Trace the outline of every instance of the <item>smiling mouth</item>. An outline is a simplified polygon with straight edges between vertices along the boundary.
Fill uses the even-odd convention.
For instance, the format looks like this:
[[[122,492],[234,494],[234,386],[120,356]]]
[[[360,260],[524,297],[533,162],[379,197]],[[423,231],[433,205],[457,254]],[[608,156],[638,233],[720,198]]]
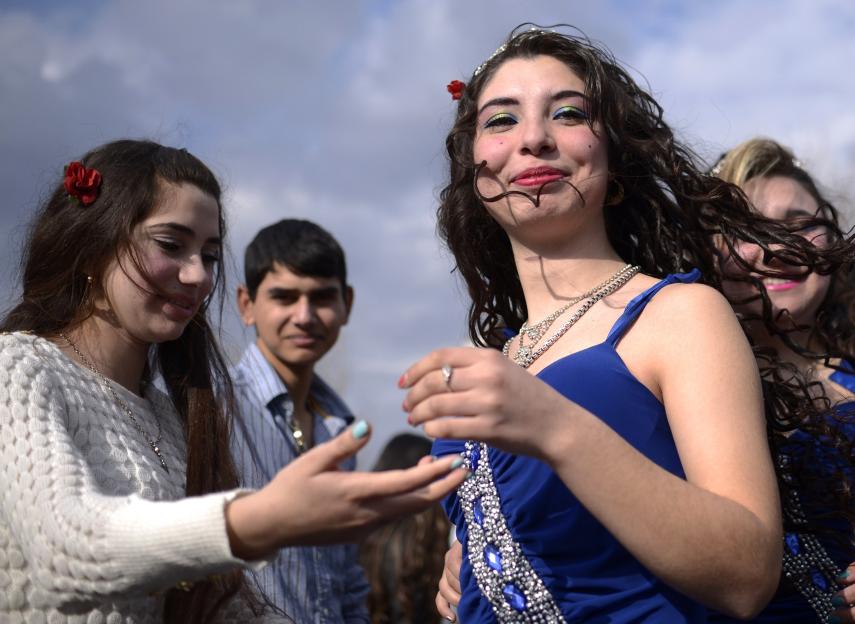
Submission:
[[[300,335],[296,335],[286,336],[286,339],[299,343],[306,343],[315,342],[319,341],[323,337],[315,335],[302,334]]]
[[[804,281],[804,277],[765,277],[761,280],[768,292],[769,291],[774,291],[787,290],[795,287],[799,285]]]
[[[566,177],[566,173],[562,171],[548,167],[539,167],[526,170],[511,179],[510,182],[517,185],[527,187],[534,187],[543,185],[547,183],[559,180]]]

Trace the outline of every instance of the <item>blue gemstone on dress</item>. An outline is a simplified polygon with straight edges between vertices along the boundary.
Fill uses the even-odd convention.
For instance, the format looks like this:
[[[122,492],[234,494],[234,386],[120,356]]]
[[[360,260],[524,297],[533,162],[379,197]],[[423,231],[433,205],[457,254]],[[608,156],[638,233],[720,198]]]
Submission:
[[[788,549],[793,555],[797,555],[800,551],[800,544],[797,533],[785,533],[785,544]]]
[[[503,595],[512,608],[519,612],[523,612],[526,607],[526,599],[522,591],[514,584],[507,584],[503,589]]]
[[[483,526],[484,514],[482,504],[482,499],[480,498],[476,499],[473,505],[473,512],[474,518],[479,526]]]
[[[817,570],[812,570],[811,576],[814,586],[818,588],[823,591],[826,591],[828,588],[828,583],[824,576]]]
[[[496,547],[489,543],[484,550],[484,556],[487,563],[494,571],[501,573],[502,571],[502,558],[500,553]]]
[[[473,473],[477,470],[478,462],[480,458],[480,446],[475,446],[471,451],[469,456],[470,464],[470,468]]]

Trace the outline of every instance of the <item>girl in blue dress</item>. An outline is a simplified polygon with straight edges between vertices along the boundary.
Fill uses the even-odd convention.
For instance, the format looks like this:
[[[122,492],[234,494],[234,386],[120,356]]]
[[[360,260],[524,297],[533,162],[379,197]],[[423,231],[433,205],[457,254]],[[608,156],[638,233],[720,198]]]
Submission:
[[[749,233],[769,244],[785,245],[791,261],[810,266],[836,246],[821,251],[753,213],[736,188],[699,173],[689,152],[675,141],[659,107],[607,53],[581,38],[536,29],[515,34],[477,69],[460,95],[456,121],[447,141],[451,178],[441,195],[439,226],[471,295],[469,326],[474,342],[492,349],[441,349],[424,357],[401,376],[409,420],[436,438],[435,454],[461,453],[474,474],[445,505],[464,549],[459,617],[462,622],[704,622],[708,606],[737,617],[754,616],[774,594],[781,566],[781,522],[775,475],[767,442],[760,378],[753,352],[727,300],[716,290],[719,260],[714,234],[732,241]]]
[[[767,623],[852,622],[855,588],[846,569],[855,558],[850,518],[845,511],[852,508],[851,440],[855,431],[849,423],[855,408],[855,375],[851,366],[855,323],[849,304],[853,291],[849,272],[803,274],[773,258],[764,258],[763,246],[743,241],[727,253],[725,290],[741,313],[753,343],[771,350],[810,381],[816,382],[813,393],[830,404],[825,417],[813,420],[796,413],[788,424],[777,428],[772,447],[785,481],[781,490],[785,531],[783,577],[774,599],[753,621]],[[838,214],[801,163],[788,149],[769,139],[757,138],[742,143],[725,154],[713,168],[714,174],[741,187],[758,213],[785,223],[816,246],[824,247],[832,237],[841,238]],[[777,323],[770,328],[762,319],[762,303],[764,299]],[[711,613],[710,621],[724,622],[732,619]],[[839,592],[838,575],[848,587]],[[764,276],[769,270],[778,274]]]

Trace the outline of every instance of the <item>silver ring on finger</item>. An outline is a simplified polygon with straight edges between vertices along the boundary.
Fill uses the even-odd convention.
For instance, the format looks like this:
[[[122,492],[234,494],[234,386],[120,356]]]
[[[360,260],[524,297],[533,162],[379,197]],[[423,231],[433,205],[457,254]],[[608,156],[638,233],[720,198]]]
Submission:
[[[453,392],[453,388],[451,386],[451,382],[453,375],[454,371],[453,367],[449,364],[444,364],[441,368],[441,373],[445,384],[449,392]]]

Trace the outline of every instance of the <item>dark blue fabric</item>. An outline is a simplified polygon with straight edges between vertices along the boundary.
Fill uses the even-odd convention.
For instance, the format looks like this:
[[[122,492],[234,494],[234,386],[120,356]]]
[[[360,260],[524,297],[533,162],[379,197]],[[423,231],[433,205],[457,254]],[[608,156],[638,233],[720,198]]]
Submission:
[[[600,624],[650,622],[675,624],[706,621],[706,609],[665,585],[640,564],[578,500],[546,465],[532,458],[490,449],[490,461],[504,516],[513,535],[533,567],[545,583],[567,621]],[[614,348],[653,296],[668,283],[696,281],[701,274],[695,269],[692,273],[670,275],[631,301],[604,342],[557,360],[537,374],[539,378],[604,421],[644,455],[673,474],[685,477],[663,407],[654,395],[632,375]],[[458,610],[459,621],[471,624],[497,622],[490,605],[478,589],[468,558],[466,527],[456,494],[443,503],[465,552],[461,572],[462,596]],[[463,442],[439,439],[434,446],[434,455],[463,452]]]

